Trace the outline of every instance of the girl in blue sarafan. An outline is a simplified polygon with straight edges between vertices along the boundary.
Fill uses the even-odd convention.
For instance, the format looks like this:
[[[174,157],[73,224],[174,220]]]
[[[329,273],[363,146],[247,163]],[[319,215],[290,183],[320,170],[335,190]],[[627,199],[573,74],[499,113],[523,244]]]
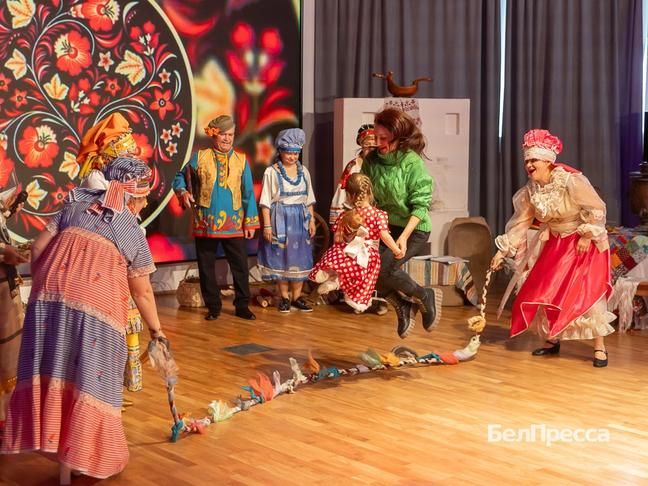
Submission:
[[[290,312],[292,307],[304,312],[312,312],[312,308],[307,304],[301,295],[303,282],[307,280],[313,265],[313,252],[312,241],[315,231],[313,207],[315,200],[309,172],[299,161],[299,156],[305,141],[305,133],[302,129],[294,128],[281,131],[276,138],[275,143],[278,153],[277,161],[265,170],[261,195],[259,203],[263,220],[263,237],[258,254],[258,263],[263,280],[277,282],[280,298],[278,310],[283,313]],[[289,296],[289,290],[292,297],[292,303]]]

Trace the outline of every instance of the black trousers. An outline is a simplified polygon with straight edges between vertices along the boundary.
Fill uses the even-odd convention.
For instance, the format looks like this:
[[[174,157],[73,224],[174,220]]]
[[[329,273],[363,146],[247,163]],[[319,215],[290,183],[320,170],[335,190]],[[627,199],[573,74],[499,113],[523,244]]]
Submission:
[[[206,305],[210,312],[219,313],[222,306],[219,287],[217,282],[215,266],[219,244],[223,247],[226,259],[232,273],[235,292],[234,305],[237,309],[248,308],[250,296],[249,283],[249,274],[246,244],[246,240],[242,237],[230,238],[214,238],[196,237],[195,242],[200,281],[201,292]]]
[[[400,291],[406,295],[420,299],[424,298],[425,292],[424,288],[415,282],[401,267],[406,262],[414,256],[422,254],[428,247],[429,232],[425,232],[414,230],[409,237],[407,241],[407,250],[404,258],[397,260],[394,256],[393,252],[381,242],[380,247],[381,268],[377,282],[376,287],[379,296],[384,297],[395,291]],[[396,241],[405,228],[390,225],[390,231],[392,236]]]

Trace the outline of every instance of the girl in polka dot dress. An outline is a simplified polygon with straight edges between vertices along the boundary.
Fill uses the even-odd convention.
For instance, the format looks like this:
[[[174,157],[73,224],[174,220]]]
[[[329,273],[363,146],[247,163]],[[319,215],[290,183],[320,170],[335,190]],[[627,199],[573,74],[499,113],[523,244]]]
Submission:
[[[353,207],[351,216],[346,212],[339,216],[334,226],[335,237],[334,244],[324,255],[310,273],[309,278],[320,284],[318,291],[321,295],[337,289],[343,290],[345,302],[357,312],[364,312],[371,304],[380,268],[380,256],[378,248],[381,240],[392,251],[397,259],[403,258],[403,254],[389,233],[387,213],[373,206],[373,191],[370,179],[364,174],[357,173],[350,176],[346,184],[347,203]],[[348,221],[358,220],[358,215],[361,219],[361,224],[357,229],[349,227]]]

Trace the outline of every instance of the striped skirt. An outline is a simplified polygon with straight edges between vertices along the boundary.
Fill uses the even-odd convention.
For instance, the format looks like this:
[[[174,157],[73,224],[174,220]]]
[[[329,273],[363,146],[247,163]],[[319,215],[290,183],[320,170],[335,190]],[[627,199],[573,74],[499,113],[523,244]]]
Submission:
[[[69,228],[57,235],[33,267],[33,284],[29,303],[26,311],[21,349],[18,363],[17,384],[10,404],[3,441],[0,447],[1,453],[17,453],[36,450],[55,454],[60,462],[89,476],[105,478],[120,472],[128,463],[128,451],[121,419],[122,383],[127,354],[125,335],[129,295],[125,260],[112,243],[96,234],[76,228]]]

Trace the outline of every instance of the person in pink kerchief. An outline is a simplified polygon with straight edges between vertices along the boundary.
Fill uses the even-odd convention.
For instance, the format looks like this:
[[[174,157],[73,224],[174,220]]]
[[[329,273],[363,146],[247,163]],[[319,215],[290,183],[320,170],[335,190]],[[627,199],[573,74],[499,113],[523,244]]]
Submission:
[[[491,263],[491,269],[499,269],[505,257],[515,258],[516,270],[500,307],[500,311],[513,287],[518,284],[519,290],[512,309],[510,336],[514,337],[530,328],[546,340],[545,346],[533,351],[534,356],[556,355],[560,350],[560,340],[594,339],[594,367],[605,367],[609,363],[603,337],[615,331],[609,323],[616,317],[607,311],[607,300],[612,288],[610,282],[610,256],[606,227],[606,206],[586,177],[578,170],[555,161],[562,148],[562,142],[547,130],[534,128],[525,134],[523,145],[525,167],[529,181],[513,197],[514,213],[506,226],[505,233],[495,239],[498,250]],[[527,233],[534,220],[539,221],[539,231],[527,242]],[[538,261],[532,262],[532,256],[536,253]]]

